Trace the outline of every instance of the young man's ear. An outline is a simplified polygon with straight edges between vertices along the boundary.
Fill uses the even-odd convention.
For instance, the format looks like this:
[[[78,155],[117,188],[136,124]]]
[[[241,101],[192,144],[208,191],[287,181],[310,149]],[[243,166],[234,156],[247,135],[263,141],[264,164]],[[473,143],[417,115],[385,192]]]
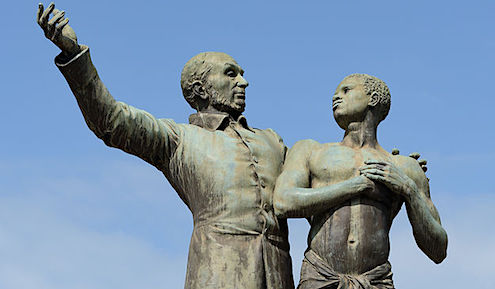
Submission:
[[[207,95],[203,85],[201,81],[195,81],[193,84],[192,89],[193,93],[197,96],[199,96],[202,100],[206,100],[208,99],[208,95]]]
[[[374,93],[373,91],[370,97],[369,103],[368,105],[372,107],[375,107],[378,103],[379,102],[379,98],[378,93],[374,91]]]

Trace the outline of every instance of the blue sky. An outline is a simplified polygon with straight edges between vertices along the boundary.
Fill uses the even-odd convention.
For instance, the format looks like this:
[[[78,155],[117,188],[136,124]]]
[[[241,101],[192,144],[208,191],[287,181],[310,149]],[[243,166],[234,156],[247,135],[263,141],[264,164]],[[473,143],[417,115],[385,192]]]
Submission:
[[[300,139],[312,138],[321,142],[338,142],[343,134],[331,117],[330,96],[343,77],[354,72],[373,74],[388,83],[392,94],[392,111],[379,128],[379,141],[388,151],[397,146],[403,155],[418,150],[428,161],[432,198],[438,208],[449,237],[448,257],[441,265],[435,265],[416,248],[406,216],[402,211],[393,224],[391,235],[391,258],[396,286],[401,289],[418,288],[494,288],[495,236],[493,229],[495,198],[492,169],[495,158],[495,132],[492,118],[495,96],[492,85],[495,62],[494,3],[490,1],[372,1],[248,1],[68,1],[56,1],[57,8],[65,10],[80,42],[90,47],[92,57],[101,77],[115,98],[148,111],[156,116],[186,123],[191,110],[180,94],[180,70],[189,58],[202,51],[221,51],[232,55],[244,69],[248,82],[246,116],[250,125],[259,128],[271,127],[281,135],[289,147]],[[0,117],[3,135],[0,147],[0,289],[117,288],[182,288],[193,218],[160,172],[137,158],[107,147],[89,131],[65,81],[52,62],[59,50],[45,39],[35,20],[37,1],[11,1],[3,5],[1,54],[2,103]],[[305,220],[291,220],[289,224],[295,277],[297,282],[308,229]]]

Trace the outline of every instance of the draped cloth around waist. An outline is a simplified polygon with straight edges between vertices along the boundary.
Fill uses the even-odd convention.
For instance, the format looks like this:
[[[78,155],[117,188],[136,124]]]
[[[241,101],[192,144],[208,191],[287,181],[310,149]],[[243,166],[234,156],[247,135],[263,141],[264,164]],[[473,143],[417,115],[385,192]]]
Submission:
[[[328,263],[319,256],[313,250],[308,250],[305,254],[301,270],[301,279],[297,289],[315,289],[319,288],[324,289],[394,289],[392,278],[391,265],[387,260],[387,262],[359,275],[349,274],[342,274],[334,271],[328,264]]]

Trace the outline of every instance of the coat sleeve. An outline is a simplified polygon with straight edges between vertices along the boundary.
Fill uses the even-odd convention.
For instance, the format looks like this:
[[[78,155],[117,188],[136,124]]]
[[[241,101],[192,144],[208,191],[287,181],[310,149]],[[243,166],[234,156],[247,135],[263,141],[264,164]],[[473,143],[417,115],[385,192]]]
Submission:
[[[54,61],[67,81],[76,99],[80,109],[89,128],[108,146],[118,148],[128,153],[138,156],[161,170],[167,169],[170,158],[178,144],[182,130],[173,120],[165,119],[157,119],[147,112],[115,100],[100,79],[96,70],[91,60],[88,47],[83,46],[82,52],[66,62],[59,54]]]

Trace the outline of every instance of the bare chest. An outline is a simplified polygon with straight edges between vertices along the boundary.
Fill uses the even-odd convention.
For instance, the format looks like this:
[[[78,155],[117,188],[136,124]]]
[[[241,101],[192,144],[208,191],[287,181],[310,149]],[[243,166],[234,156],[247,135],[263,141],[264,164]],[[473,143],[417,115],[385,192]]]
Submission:
[[[354,149],[347,147],[333,144],[325,147],[313,154],[310,160],[310,166],[312,187],[319,187],[338,183],[359,175],[359,168],[363,166],[366,160],[383,160],[390,161],[390,158],[384,153],[380,151],[369,149]]]

